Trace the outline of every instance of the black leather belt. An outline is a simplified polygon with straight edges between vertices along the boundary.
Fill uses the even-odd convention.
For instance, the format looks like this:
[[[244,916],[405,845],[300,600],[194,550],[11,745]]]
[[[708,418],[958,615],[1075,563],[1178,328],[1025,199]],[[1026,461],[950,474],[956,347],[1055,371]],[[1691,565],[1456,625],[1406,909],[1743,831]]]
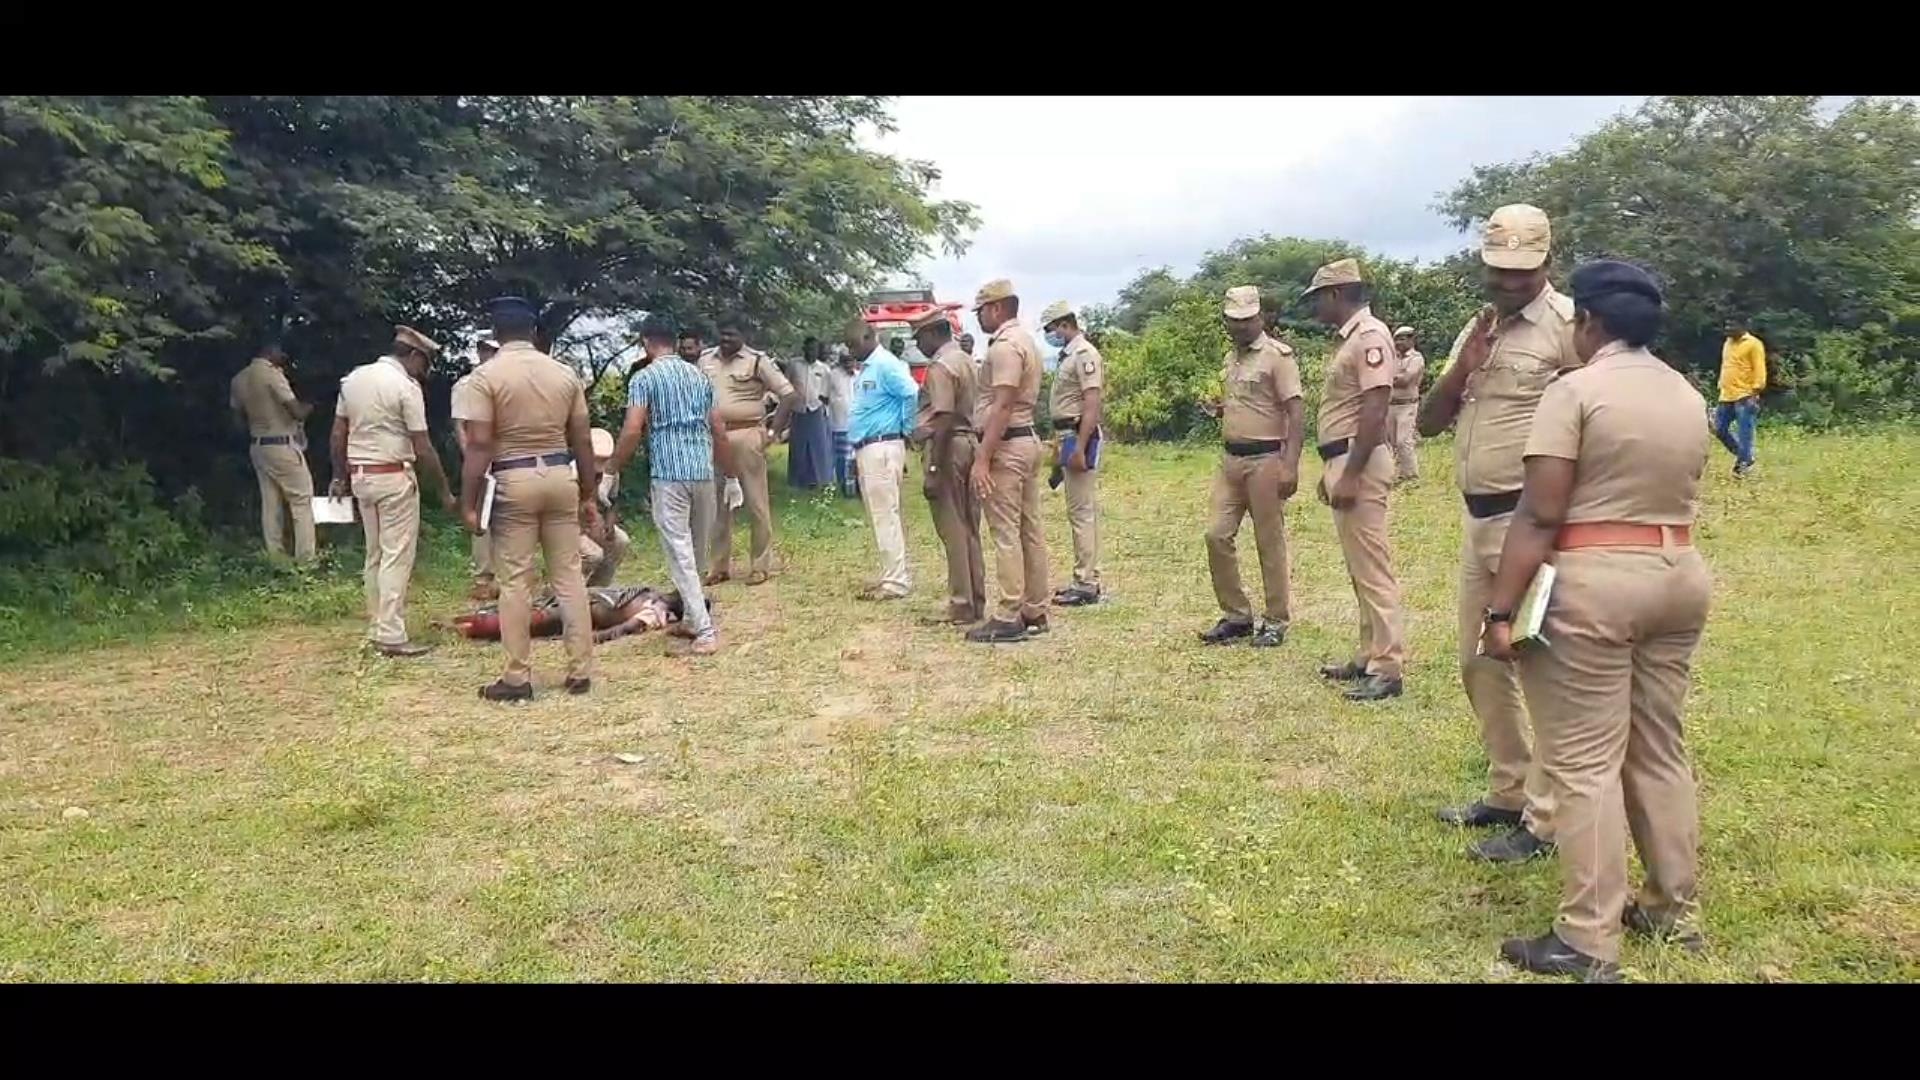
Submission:
[[[1009,427],[1005,429],[1002,436],[1003,440],[1020,437],[1033,436],[1035,433],[1035,428],[1030,425],[1026,426],[1014,427]]]
[[[571,463],[575,459],[571,451],[498,460],[490,466],[493,473],[538,466],[557,466]]]
[[[1064,417],[1052,419],[1051,424],[1052,430],[1057,431],[1063,430],[1077,431],[1080,425],[1080,417]]]
[[[256,437],[252,439],[253,444],[262,446],[277,445],[290,445],[292,441],[292,436],[282,435],[276,436]]]
[[[1513,512],[1520,501],[1521,491],[1515,491],[1485,494],[1475,494],[1463,493],[1463,498],[1468,515],[1476,519],[1485,519]]]
[[[1319,444],[1315,449],[1323,462],[1330,461],[1349,452],[1352,441],[1349,437]]]
[[[857,451],[871,445],[885,442],[904,441],[905,435],[898,433],[893,433],[873,437],[856,442],[853,447]]]
[[[1247,441],[1226,441],[1225,446],[1226,453],[1232,456],[1241,457],[1257,456],[1282,450],[1286,445],[1286,440],[1251,440]]]

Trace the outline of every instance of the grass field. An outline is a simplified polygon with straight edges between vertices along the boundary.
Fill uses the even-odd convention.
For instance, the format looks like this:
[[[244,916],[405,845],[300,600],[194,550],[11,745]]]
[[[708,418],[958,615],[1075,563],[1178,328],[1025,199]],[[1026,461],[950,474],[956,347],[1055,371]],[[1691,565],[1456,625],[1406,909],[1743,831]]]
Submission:
[[[1469,835],[1434,822],[1432,808],[1479,792],[1485,763],[1457,681],[1452,608],[1459,529],[1445,441],[1423,448],[1424,483],[1397,496],[1391,527],[1412,619],[1408,697],[1384,706],[1347,705],[1313,671],[1348,648],[1353,606],[1326,511],[1305,494],[1290,512],[1297,624],[1283,650],[1203,649],[1193,637],[1215,617],[1201,543],[1212,451],[1115,447],[1103,489],[1110,604],[1057,614],[1048,639],[988,649],[918,622],[940,606],[941,563],[922,499],[910,500],[916,599],[876,608],[851,599],[873,562],[857,503],[814,498],[777,507],[782,572],[769,587],[722,586],[723,654],[689,664],[651,635],[602,649],[603,681],[583,700],[558,694],[559,646],[536,647],[540,701],[519,709],[484,706],[474,689],[498,673],[498,647],[450,642],[426,623],[459,610],[463,586],[456,534],[437,530],[410,608],[417,629],[443,646],[423,662],[389,662],[361,653],[356,551],[321,581],[285,577],[191,615],[191,629],[80,649],[121,627],[47,631],[44,647],[16,649],[0,687],[0,979],[313,980],[1525,980],[1494,959],[1502,936],[1545,929],[1558,896],[1554,863],[1494,869],[1463,857]],[[1688,717],[1703,801],[1703,956],[1629,940],[1622,963],[1642,981],[1920,980],[1920,432],[1811,436],[1766,428],[1756,476],[1735,486],[1716,447],[1700,532],[1718,581]],[[639,529],[625,579],[665,584],[654,535]],[[1046,504],[1056,583],[1066,572],[1065,512],[1056,494]],[[1250,531],[1240,545],[1250,584],[1257,581]]]

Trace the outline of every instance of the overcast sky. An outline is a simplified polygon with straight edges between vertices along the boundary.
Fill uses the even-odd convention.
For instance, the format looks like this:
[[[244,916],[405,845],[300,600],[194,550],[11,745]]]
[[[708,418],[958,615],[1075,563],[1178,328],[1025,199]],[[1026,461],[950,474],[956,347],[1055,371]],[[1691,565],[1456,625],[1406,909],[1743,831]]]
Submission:
[[[1185,275],[1205,252],[1257,233],[1346,239],[1397,257],[1435,260],[1467,244],[1431,208],[1438,194],[1466,176],[1472,167],[1555,151],[1641,100],[1633,97],[1089,98],[904,97],[893,102],[898,131],[870,140],[889,154],[934,162],[943,173],[934,195],[975,203],[982,221],[965,256],[934,259],[921,268],[940,300],[969,301],[979,285],[995,277],[1010,277],[1032,315],[1051,300],[1065,299],[1075,306],[1113,301],[1119,288],[1144,268],[1166,265]]]

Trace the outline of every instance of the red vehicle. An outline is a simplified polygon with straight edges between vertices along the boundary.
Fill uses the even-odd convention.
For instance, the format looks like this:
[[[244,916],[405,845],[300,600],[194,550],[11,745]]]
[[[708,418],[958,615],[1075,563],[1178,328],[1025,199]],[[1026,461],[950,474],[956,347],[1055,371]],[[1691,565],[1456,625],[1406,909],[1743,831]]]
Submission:
[[[887,338],[896,334],[906,339],[906,355],[900,357],[907,362],[916,383],[924,384],[929,359],[919,353],[912,340],[911,323],[932,310],[944,310],[956,338],[962,333],[961,304],[956,302],[938,303],[928,289],[876,290],[869,295],[863,314],[863,320],[874,328],[884,347]]]

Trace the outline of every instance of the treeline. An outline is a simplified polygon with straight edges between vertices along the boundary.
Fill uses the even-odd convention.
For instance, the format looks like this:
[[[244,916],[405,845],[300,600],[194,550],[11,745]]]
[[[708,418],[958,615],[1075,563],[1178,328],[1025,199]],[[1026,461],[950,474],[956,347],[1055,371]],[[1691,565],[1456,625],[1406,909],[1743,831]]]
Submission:
[[[709,323],[726,311],[744,314],[765,340],[783,340],[798,324],[831,325],[879,277],[914,263],[936,245],[957,249],[974,221],[970,206],[929,199],[933,167],[862,150],[854,136],[863,123],[887,124],[885,100],[871,97],[0,97],[0,566],[43,556],[66,535],[98,535],[93,514],[73,507],[109,490],[123,500],[149,488],[116,467],[136,462],[175,509],[246,521],[254,482],[227,413],[227,381],[266,337],[280,337],[295,360],[295,391],[321,407],[309,424],[309,443],[323,446],[335,386],[346,369],[376,357],[402,321],[450,344],[446,364],[459,364],[484,299],[510,291],[538,301],[543,335],[593,375],[620,355],[619,323],[649,310]],[[97,559],[99,571],[117,573],[131,562],[124,551]],[[445,370],[429,402],[443,410]],[[69,498],[44,501],[38,493],[65,488]]]
[[[1781,97],[1665,97],[1601,127],[1565,153],[1483,168],[1440,198],[1437,209],[1461,229],[1477,230],[1494,207],[1516,201],[1541,206],[1553,219],[1558,280],[1586,258],[1624,258],[1649,266],[1666,284],[1671,320],[1655,351],[1708,386],[1717,372],[1723,320],[1731,313],[1745,313],[1778,359],[1768,409],[1818,426],[1849,419],[1911,417],[1920,405],[1920,114],[1906,100],[1861,98],[1836,109],[1814,96]],[[1298,293],[1321,261],[1359,256],[1376,280],[1376,312],[1391,324],[1413,324],[1433,370],[1478,302],[1479,263],[1472,248],[1439,264],[1412,265],[1368,254],[1342,242],[1259,237],[1208,255],[1190,278],[1155,269],[1135,277],[1112,307],[1095,311],[1110,362],[1115,433],[1136,437],[1178,437],[1212,431],[1196,402],[1212,393],[1226,340],[1219,324],[1218,297],[1230,284],[1255,283],[1301,356],[1310,399],[1316,393],[1328,332],[1299,320]]]

